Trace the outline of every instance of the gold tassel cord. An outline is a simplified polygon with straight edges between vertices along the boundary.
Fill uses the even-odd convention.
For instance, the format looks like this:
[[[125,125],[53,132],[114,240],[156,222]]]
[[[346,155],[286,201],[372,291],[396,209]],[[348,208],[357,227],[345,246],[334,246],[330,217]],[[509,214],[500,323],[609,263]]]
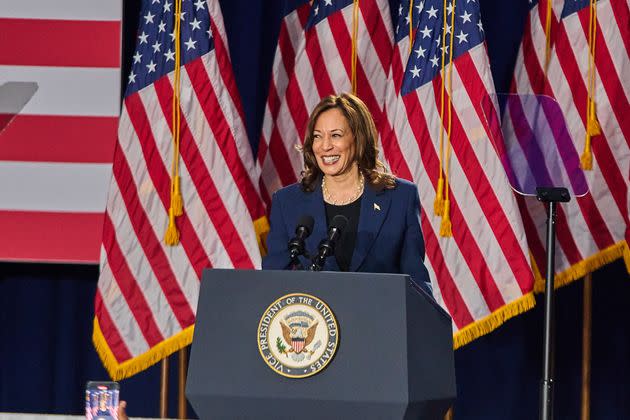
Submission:
[[[174,38],[175,53],[174,74],[172,108],[172,128],[173,150],[173,159],[171,169],[170,203],[169,210],[169,220],[164,239],[165,245],[174,246],[179,244],[179,233],[175,221],[175,217],[183,215],[183,200],[181,195],[179,171],[179,156],[180,134],[181,121],[180,100],[180,83],[181,49],[180,37],[181,29],[181,10],[182,0],[175,0],[174,25]]]
[[[546,3],[545,29],[545,41],[546,39],[545,48],[545,56],[544,69],[543,69],[545,76],[546,76],[549,65],[551,54],[551,28],[552,6],[552,0],[547,0]]]
[[[354,0],[353,9],[352,34],[352,40],[351,63],[351,85],[352,93],[356,95],[357,91],[356,69],[357,65],[357,53],[358,31],[359,9],[359,0]]]
[[[174,210],[172,206],[169,210],[169,222],[165,233],[164,240],[165,244],[172,246],[179,244],[179,232],[177,228],[175,223],[175,219]]]
[[[173,125],[174,135],[173,139],[174,145],[174,154],[172,172],[172,198],[171,205],[173,208],[175,217],[183,215],[183,201],[181,196],[179,172],[179,150],[181,135],[181,112],[180,105],[181,83],[181,43],[180,39],[181,29],[181,0],[177,0],[178,8],[177,17],[175,23],[176,30],[175,51],[176,55],[174,77],[174,83],[173,106],[174,116]]]
[[[409,3],[408,19],[409,21],[409,30],[408,34],[409,38],[409,50],[408,55],[410,56],[412,52],[413,43],[414,37],[412,36],[413,28],[413,6],[414,0],[410,0]]]
[[[451,144],[452,122],[452,77],[454,38],[454,33],[456,0],[452,0],[450,41],[449,52],[449,61],[447,78],[448,88],[448,114],[447,133],[446,148],[444,156],[444,163],[441,165],[444,169],[444,195],[442,219],[440,229],[440,236],[445,237],[452,237],[452,223],[450,217],[449,182]]]
[[[434,203],[434,214],[437,216],[442,216],[444,209],[444,198],[443,200],[444,192],[444,181],[442,168],[443,152],[443,146],[442,148],[443,139],[442,138],[444,134],[440,133],[440,156],[439,163],[440,165],[438,183],[437,181],[436,195]]]
[[[447,4],[446,0],[443,0],[443,20],[441,53],[441,81],[440,104],[440,115],[439,150],[439,176],[436,191],[436,195],[434,203],[434,214],[437,216],[442,216],[444,208],[444,193],[443,189],[444,185],[443,169],[444,151],[444,124],[445,80],[446,69],[445,60],[446,43],[447,11],[446,13]]]
[[[588,85],[586,113],[586,128],[584,149],[580,160],[582,169],[587,170],[592,170],[592,147],[591,143],[592,137],[601,134],[601,128],[596,115],[595,92],[596,67],[595,64],[595,51],[597,27],[597,0],[590,0],[589,17],[589,54],[587,80]]]

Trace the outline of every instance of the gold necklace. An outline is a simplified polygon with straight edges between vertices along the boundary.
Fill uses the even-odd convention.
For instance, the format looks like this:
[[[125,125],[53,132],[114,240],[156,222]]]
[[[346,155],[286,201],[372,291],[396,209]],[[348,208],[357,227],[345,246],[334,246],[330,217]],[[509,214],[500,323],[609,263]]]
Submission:
[[[359,198],[362,194],[364,190],[364,178],[361,174],[359,177],[359,184],[356,191],[354,195],[349,198],[345,200],[340,200],[338,201],[333,199],[326,185],[325,176],[322,176],[322,189],[324,201],[330,204],[338,206],[345,205],[353,202]]]

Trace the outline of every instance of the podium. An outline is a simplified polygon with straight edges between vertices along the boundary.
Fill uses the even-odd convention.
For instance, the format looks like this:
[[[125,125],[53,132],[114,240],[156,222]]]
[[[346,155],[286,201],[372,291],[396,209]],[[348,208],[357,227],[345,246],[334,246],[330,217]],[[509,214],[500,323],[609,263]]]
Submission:
[[[185,392],[200,419],[442,419],[456,395],[451,319],[433,299],[417,288],[407,275],[331,272],[228,270],[208,269],[203,274]],[[290,377],[308,370],[275,365],[276,359],[290,366],[292,358],[308,364],[309,351],[317,349],[317,344],[298,337],[293,343],[265,327],[277,301],[281,307],[292,298],[286,296],[310,296],[317,302],[312,308],[328,308],[336,322],[329,317],[315,328],[320,335],[334,338],[327,345],[336,349],[332,357],[321,356],[325,366],[315,375],[300,378]],[[281,323],[292,326],[301,324],[290,317],[306,312],[301,309],[277,317]],[[268,347],[274,347],[275,357],[269,356]],[[261,345],[262,337],[269,342]]]

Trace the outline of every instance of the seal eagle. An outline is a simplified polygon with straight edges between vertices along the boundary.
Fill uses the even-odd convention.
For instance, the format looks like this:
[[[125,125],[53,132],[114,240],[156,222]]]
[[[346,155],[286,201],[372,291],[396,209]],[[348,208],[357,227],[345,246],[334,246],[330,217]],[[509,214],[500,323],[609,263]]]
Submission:
[[[319,322],[315,322],[312,326],[308,327],[304,334],[304,328],[292,328],[281,321],[280,323],[284,340],[291,345],[291,349],[287,353],[294,351],[297,354],[301,353],[314,339],[317,326]]]

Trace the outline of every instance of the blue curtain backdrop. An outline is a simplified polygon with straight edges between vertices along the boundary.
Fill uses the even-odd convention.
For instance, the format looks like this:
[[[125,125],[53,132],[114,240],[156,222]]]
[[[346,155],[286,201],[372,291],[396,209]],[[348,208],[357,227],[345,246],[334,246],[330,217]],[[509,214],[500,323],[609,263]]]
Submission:
[[[107,376],[91,344],[93,300],[98,274],[97,266],[0,263],[0,412],[83,413],[83,388],[87,380],[105,380]],[[456,351],[458,398],[455,410],[455,419],[536,419],[537,414],[542,348],[542,300],[539,296],[537,308],[508,322],[501,328]],[[616,262],[595,273],[593,279],[592,419],[630,419],[630,304],[630,279],[622,262]],[[226,0],[221,2],[232,53],[235,74],[244,104],[249,134],[255,150],[261,124],[270,70],[281,18],[296,1],[279,1]],[[582,315],[582,281],[561,288],[557,296],[556,419],[579,419]],[[507,91],[529,1],[480,0],[493,74],[498,91]],[[129,415],[136,416],[158,416],[159,365],[120,383],[122,397],[129,401]],[[124,66],[126,75],[134,46],[139,7],[139,1],[125,1],[124,26]],[[177,356],[171,361],[170,416],[176,417],[176,372]]]

